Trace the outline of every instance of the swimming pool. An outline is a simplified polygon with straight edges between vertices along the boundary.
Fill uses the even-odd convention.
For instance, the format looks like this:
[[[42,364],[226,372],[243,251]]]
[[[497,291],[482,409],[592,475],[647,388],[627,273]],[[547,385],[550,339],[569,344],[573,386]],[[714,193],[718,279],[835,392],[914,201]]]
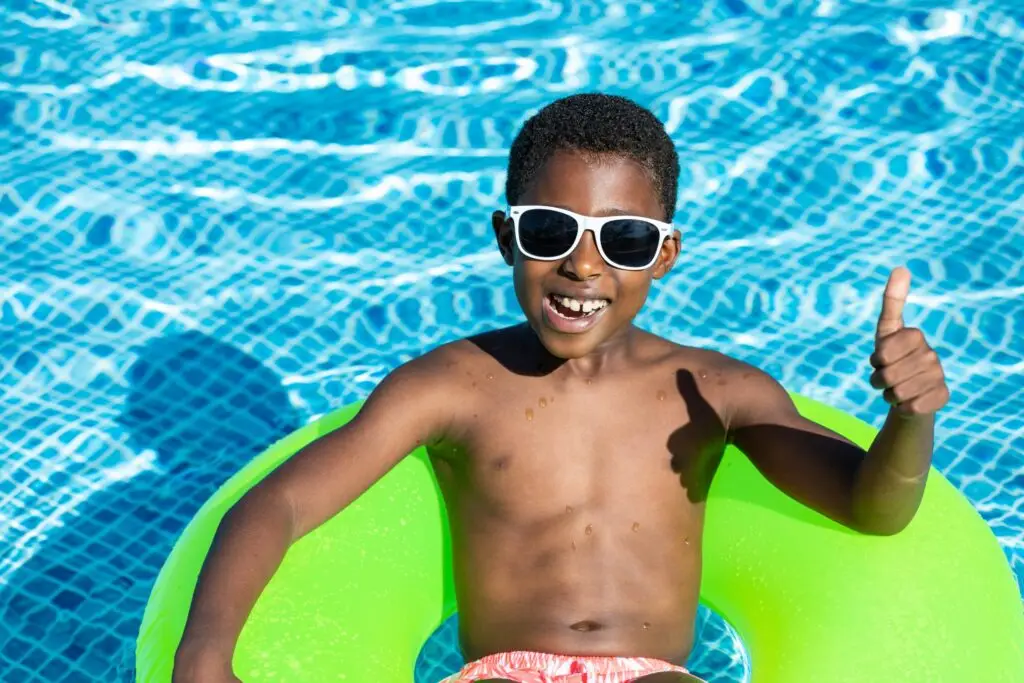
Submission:
[[[640,324],[677,342],[708,346],[761,366],[795,390],[879,424],[885,409],[867,382],[872,329],[887,270],[906,263],[915,275],[907,322],[923,328],[942,355],[954,397],[940,420],[936,463],[970,498],[995,531],[1024,586],[1024,138],[1024,11],[1016,1],[950,2],[941,10],[910,2],[725,0],[705,3],[405,2],[77,2],[11,0],[0,11],[0,215],[0,682],[130,680],[133,641],[151,583],[176,536],[207,495],[253,455],[296,426],[365,395],[390,368],[441,342],[520,319],[506,270],[491,242],[488,213],[500,204],[507,146],[524,117],[557,96],[584,89],[626,93],[656,111],[677,141],[683,167],[678,219],[685,250],[674,273],[655,289]],[[735,644],[713,619],[704,630],[695,668],[716,681],[740,680],[745,664]],[[450,623],[426,650],[418,678],[425,682],[456,662]]]

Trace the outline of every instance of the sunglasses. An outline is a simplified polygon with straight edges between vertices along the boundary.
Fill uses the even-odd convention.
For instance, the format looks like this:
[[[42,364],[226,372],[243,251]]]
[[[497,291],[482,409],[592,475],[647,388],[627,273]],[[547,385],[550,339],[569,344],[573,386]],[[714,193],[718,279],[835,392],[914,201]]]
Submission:
[[[637,216],[589,217],[556,207],[530,205],[509,207],[509,215],[513,221],[516,241],[520,252],[527,257],[535,260],[550,261],[563,259],[574,251],[586,230],[593,231],[598,251],[605,262],[614,267],[625,270],[645,270],[655,263],[664,240],[672,234],[672,224]]]

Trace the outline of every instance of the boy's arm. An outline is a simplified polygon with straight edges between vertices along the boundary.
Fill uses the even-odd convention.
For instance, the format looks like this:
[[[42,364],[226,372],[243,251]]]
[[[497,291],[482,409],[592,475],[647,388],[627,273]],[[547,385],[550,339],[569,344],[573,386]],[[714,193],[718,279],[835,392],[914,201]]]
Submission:
[[[934,413],[948,401],[949,394],[939,360],[919,330],[903,328],[902,310],[909,287],[909,272],[897,268],[890,277],[877,330],[875,351],[870,361],[876,369],[870,380],[891,406],[888,417],[867,452],[832,431],[800,416],[787,393],[770,376],[745,366],[744,379],[731,391],[734,397],[727,411],[728,436],[773,484],[792,497],[840,523],[865,533],[892,534],[904,529],[916,512],[922,498],[933,451]]]
[[[175,681],[233,680],[202,673],[211,670],[230,672],[230,662],[239,634],[255,602],[279,566],[290,545],[347,506],[418,445],[443,435],[454,419],[452,407],[458,405],[457,390],[440,357],[453,353],[444,347],[395,370],[373,392],[355,418],[300,451],[239,500],[222,521],[201,572],[175,665]]]

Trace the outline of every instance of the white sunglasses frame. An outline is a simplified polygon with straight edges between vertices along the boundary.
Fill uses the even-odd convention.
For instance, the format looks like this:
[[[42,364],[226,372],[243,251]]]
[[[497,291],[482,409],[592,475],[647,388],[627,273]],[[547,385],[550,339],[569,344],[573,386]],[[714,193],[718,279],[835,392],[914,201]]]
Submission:
[[[644,216],[624,215],[614,215],[602,217],[587,216],[557,207],[542,205],[518,205],[508,207],[508,216],[513,222],[516,243],[521,253],[531,259],[542,261],[554,261],[563,259],[572,254],[578,246],[584,233],[588,230],[594,234],[594,240],[600,255],[607,264],[618,269],[632,271],[646,270],[656,263],[666,239],[672,236],[674,225]],[[613,262],[606,255],[601,245],[601,228],[610,221],[633,219],[651,223],[659,229],[659,241],[651,261],[642,267],[626,267]],[[519,218],[527,211],[535,209],[549,210],[575,218],[577,225],[577,235],[571,246],[565,253],[552,257],[543,257],[537,256],[524,249],[519,234]]]

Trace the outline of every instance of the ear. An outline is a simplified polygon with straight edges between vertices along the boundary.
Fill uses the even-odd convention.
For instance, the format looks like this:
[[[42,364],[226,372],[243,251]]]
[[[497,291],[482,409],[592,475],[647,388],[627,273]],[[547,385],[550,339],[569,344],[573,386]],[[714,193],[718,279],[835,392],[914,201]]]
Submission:
[[[507,265],[512,266],[514,257],[513,243],[514,237],[514,233],[512,220],[502,211],[497,210],[492,213],[492,225],[500,252]]]
[[[670,272],[675,263],[680,251],[680,244],[681,236],[679,230],[673,230],[672,234],[663,242],[659,256],[653,267],[652,272],[654,279],[660,279]]]

